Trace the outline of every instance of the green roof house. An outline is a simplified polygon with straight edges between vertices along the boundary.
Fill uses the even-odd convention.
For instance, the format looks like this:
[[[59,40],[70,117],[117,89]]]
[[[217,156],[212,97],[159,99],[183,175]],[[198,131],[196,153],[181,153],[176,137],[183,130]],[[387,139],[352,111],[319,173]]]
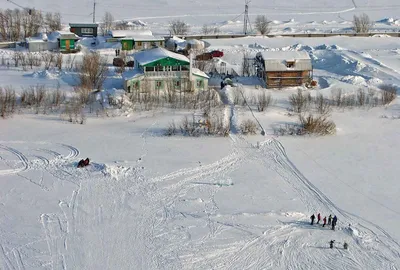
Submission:
[[[130,92],[141,91],[139,92],[158,91],[169,91],[173,90],[180,91],[196,91],[208,89],[208,81],[209,77],[203,72],[198,69],[191,67],[191,62],[186,56],[169,51],[163,48],[158,47],[155,48],[138,52],[133,55],[135,65],[133,70],[129,71],[124,74],[124,85],[125,91]]]

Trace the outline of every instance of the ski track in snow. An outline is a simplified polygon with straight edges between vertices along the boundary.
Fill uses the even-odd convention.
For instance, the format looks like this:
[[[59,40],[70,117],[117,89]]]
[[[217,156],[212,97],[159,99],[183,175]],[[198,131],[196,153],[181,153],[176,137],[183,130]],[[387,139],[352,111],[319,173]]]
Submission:
[[[395,269],[400,257],[400,245],[382,227],[341,209],[303,175],[289,159],[282,144],[274,138],[268,138],[258,149],[237,132],[237,109],[230,103],[225,111],[232,128],[231,140],[232,152],[226,156],[207,165],[182,169],[159,177],[147,178],[145,169],[141,167],[108,166],[97,164],[78,170],[70,162],[79,156],[79,150],[69,145],[40,143],[41,148],[34,149],[35,154],[25,155],[17,149],[7,146],[8,142],[1,142],[0,151],[17,158],[17,163],[10,169],[0,171],[0,175],[14,174],[24,178],[48,192],[52,188],[21,174],[28,170],[38,170],[49,173],[57,180],[67,182],[77,186],[69,201],[59,201],[60,213],[43,213],[40,220],[44,235],[43,241],[47,243],[47,250],[34,251],[35,256],[30,258],[25,255],[33,242],[7,252],[0,243],[0,266],[4,269],[30,269],[33,261],[44,268],[57,269],[130,269],[133,265],[140,269],[307,269],[311,265],[325,269],[357,269],[368,269],[378,261],[380,269]],[[233,216],[229,218],[218,215],[218,207],[214,196],[224,187],[219,180],[227,178],[245,162],[258,162],[264,170],[275,172],[297,192],[309,212],[329,212],[338,215],[339,224],[332,237],[354,239],[346,253],[338,248],[331,250],[324,247],[312,236],[325,233],[308,225],[308,219],[295,219],[291,222],[279,222],[261,229],[248,224],[243,224]],[[205,196],[199,204],[204,211],[196,213],[178,209],[177,205],[187,200],[188,194],[193,190],[201,191]],[[155,121],[142,135],[143,142],[141,160],[148,156],[148,136],[156,125]],[[200,238],[192,238],[191,226],[208,229]],[[64,155],[52,149],[56,145],[69,152]],[[349,223],[360,232],[356,235],[346,227]],[[239,233],[240,237],[233,238],[228,235]],[[299,264],[299,258],[308,263],[304,265]],[[184,224],[190,221],[191,227]]]

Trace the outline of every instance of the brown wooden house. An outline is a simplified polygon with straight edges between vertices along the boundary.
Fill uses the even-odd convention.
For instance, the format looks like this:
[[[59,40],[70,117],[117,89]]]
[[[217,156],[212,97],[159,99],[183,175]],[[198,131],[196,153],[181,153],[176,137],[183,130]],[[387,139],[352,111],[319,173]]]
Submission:
[[[311,59],[309,55],[306,51],[267,51],[263,52],[259,52],[256,56],[255,62],[257,70],[257,76],[261,78],[264,81],[267,88],[279,88],[293,86],[300,86],[312,79],[313,73],[313,69]]]

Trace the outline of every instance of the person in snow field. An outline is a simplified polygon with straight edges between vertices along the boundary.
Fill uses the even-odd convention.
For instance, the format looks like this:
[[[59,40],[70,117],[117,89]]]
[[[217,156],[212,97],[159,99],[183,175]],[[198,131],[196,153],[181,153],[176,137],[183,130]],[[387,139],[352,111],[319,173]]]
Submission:
[[[313,213],[311,217],[310,216],[311,221],[311,225],[313,225],[314,224],[315,216]]]
[[[325,227],[327,220],[326,216],[325,218],[324,216],[323,223],[323,227]]]
[[[346,251],[348,248],[348,243],[346,242],[344,242],[343,247]]]
[[[318,213],[317,218],[317,223],[318,225],[321,219],[321,217],[320,213]]]
[[[86,160],[81,159],[79,162],[77,167],[80,168],[84,168],[82,167],[88,166],[90,161],[89,158],[84,159]]]
[[[328,243],[330,243],[330,247],[331,249],[335,246],[334,245],[335,240],[332,240]]]
[[[331,225],[332,219],[332,215],[329,215],[328,220],[328,225]]]
[[[337,218],[335,215],[332,221],[332,230],[335,230],[335,227],[337,222]]]

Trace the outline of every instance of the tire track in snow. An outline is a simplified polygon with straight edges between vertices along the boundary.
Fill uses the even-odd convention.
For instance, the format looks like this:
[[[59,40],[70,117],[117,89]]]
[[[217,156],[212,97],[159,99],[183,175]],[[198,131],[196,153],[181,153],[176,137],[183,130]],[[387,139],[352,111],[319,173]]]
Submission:
[[[13,148],[0,144],[0,149],[1,149],[14,155],[18,158],[19,162],[22,163],[22,167],[20,168],[5,170],[0,170],[0,175],[18,174],[19,173],[27,170],[30,168],[29,165],[27,157],[17,150]]]

